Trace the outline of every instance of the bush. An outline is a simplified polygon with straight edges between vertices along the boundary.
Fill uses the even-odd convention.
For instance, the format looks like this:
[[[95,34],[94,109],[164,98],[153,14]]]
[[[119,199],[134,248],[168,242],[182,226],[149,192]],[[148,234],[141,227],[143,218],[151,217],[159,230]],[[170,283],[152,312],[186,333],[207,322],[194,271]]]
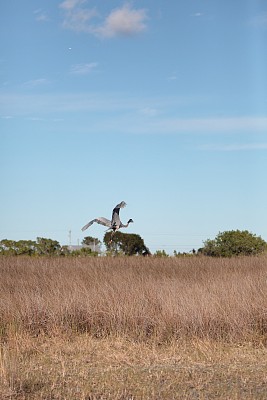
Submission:
[[[112,237],[112,232],[108,231],[104,236],[103,240],[108,252],[130,256],[139,254],[140,255],[146,255],[150,254],[149,249],[145,246],[144,241],[139,235],[135,234],[128,234],[120,232],[116,232]]]
[[[164,251],[166,250],[157,250],[154,254],[155,257],[166,257],[170,256]]]
[[[209,256],[218,257],[227,257],[243,255],[244,256],[252,255],[256,255],[262,253],[267,250],[267,244],[261,237],[251,233],[246,230],[245,231],[235,230],[230,231],[226,231],[218,234],[214,240],[209,239],[204,242],[204,246],[201,250],[202,254]]]

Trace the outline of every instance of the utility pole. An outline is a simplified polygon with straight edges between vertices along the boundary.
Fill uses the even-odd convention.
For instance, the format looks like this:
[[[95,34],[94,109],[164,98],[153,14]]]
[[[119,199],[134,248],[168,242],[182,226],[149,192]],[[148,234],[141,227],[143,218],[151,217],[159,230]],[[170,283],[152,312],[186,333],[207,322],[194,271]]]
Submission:
[[[69,240],[69,246],[71,246],[71,230],[69,230],[69,236],[68,234]]]

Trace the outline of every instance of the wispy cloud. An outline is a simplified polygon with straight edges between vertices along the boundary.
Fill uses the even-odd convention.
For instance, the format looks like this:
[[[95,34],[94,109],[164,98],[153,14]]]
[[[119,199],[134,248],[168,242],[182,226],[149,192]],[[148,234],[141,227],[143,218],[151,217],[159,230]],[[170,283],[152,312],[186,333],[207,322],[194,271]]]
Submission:
[[[194,17],[200,17],[204,15],[204,13],[200,12],[195,12],[195,13],[191,15]]]
[[[258,15],[251,19],[250,23],[252,26],[259,27],[266,27],[267,29],[267,11],[263,12],[263,13]]]
[[[0,117],[2,118],[0,119],[9,120],[14,118],[10,115],[5,115]]]
[[[64,0],[60,5],[60,7],[67,10],[71,10],[80,5],[81,5],[87,1],[85,0]]]
[[[140,110],[140,114],[141,114],[148,117],[154,117],[158,115],[158,110],[154,108],[150,107],[145,107]]]
[[[145,30],[146,28],[146,24],[145,22],[147,18],[146,11],[143,9],[133,9],[127,4],[122,7],[122,8],[114,10],[109,14],[102,25],[95,30],[96,34],[99,34],[100,36],[110,38],[116,36],[129,36],[137,34]]]
[[[36,117],[37,116],[33,116],[26,118],[26,120],[31,121],[39,122],[40,121],[44,121],[44,118]]]
[[[227,133],[257,131],[267,131],[267,117],[234,117],[216,118],[210,117],[212,118],[202,118],[178,119],[174,118],[162,120],[159,124],[164,126],[169,132],[182,131],[186,132],[189,131],[212,133],[221,132]]]
[[[35,17],[35,19],[36,21],[45,22],[49,21],[50,19],[46,12],[41,9],[38,9],[34,11]]]
[[[172,135],[181,134],[185,135],[189,134],[210,135],[226,135],[232,138],[236,135],[243,134],[253,137],[257,134],[265,134],[267,130],[267,116],[246,116],[226,117],[180,118],[176,117],[177,109],[182,104],[190,104],[190,98],[152,98],[141,96],[131,97],[118,93],[48,93],[38,93],[28,90],[25,94],[10,92],[0,94],[0,105],[3,116],[12,116],[19,118],[37,116],[41,118],[45,116],[67,118],[71,115],[78,115],[85,120],[93,118],[96,132],[110,132],[112,125],[117,132],[147,134]],[[96,116],[106,114],[105,118],[99,118]],[[195,105],[196,99],[192,98],[191,103]]]
[[[31,80],[24,82],[22,86],[26,88],[33,88],[45,85],[51,82],[48,79],[44,78],[39,78],[37,79]]]
[[[177,74],[174,73],[172,74],[169,76],[168,76],[167,80],[169,81],[173,81],[177,80]]]
[[[86,7],[87,1],[85,0],[65,0],[60,5],[60,7],[63,11],[64,16],[63,25],[64,28],[80,32],[89,33],[101,38],[111,38],[119,36],[133,36],[145,30],[146,26],[147,14],[145,9],[134,9],[128,4],[123,5],[121,8],[114,9],[104,18],[100,15],[96,8],[92,8]],[[97,17],[101,22],[96,21]]]
[[[64,14],[63,25],[64,28],[79,32],[83,32],[92,33],[92,28],[91,21],[93,18],[98,16],[96,9],[92,8],[90,9],[82,6],[85,2],[86,4],[86,0],[64,0],[59,6],[63,11]]]
[[[263,150],[267,150],[267,143],[242,143],[236,144],[221,144],[220,145],[216,144],[210,144],[204,145],[200,147],[201,150],[218,151],[230,151],[228,152],[235,151],[244,151]]]
[[[76,75],[85,75],[91,73],[98,65],[98,63],[94,62],[89,63],[78,64],[71,66],[71,68],[70,73]]]

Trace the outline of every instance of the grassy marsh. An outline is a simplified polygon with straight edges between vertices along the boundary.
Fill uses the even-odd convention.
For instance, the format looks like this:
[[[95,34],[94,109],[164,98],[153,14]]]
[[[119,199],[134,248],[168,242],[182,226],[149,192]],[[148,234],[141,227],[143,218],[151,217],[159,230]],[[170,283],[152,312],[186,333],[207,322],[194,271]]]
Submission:
[[[226,259],[214,259],[203,257],[177,258],[132,257],[124,258],[56,258],[0,257],[0,343],[0,398],[24,399],[162,399],[234,399],[267,399],[267,258],[263,256]]]

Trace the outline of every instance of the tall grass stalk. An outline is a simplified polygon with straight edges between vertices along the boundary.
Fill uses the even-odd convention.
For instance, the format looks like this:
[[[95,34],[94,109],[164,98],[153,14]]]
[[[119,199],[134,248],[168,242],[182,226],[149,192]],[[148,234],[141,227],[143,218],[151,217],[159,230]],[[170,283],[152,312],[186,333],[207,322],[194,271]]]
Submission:
[[[94,337],[121,336],[136,340],[155,340],[159,343],[180,338],[199,338],[230,341],[267,341],[267,258],[263,256],[226,259],[217,259],[202,257],[157,259],[136,257],[120,258],[58,258],[0,257],[0,339],[4,342],[6,337],[15,333],[24,333],[32,335],[45,334],[51,336],[64,332],[88,333]]]

